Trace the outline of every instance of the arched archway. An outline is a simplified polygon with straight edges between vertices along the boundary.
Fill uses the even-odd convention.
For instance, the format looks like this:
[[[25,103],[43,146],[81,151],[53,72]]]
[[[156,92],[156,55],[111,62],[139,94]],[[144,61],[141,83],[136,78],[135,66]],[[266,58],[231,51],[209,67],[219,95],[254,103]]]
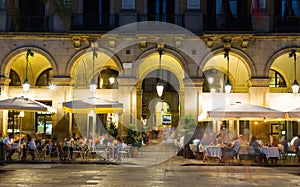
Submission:
[[[299,67],[299,63],[300,49],[298,48],[287,48],[277,52],[271,57],[266,66],[265,69],[264,74],[269,75],[271,69],[277,71],[283,78],[285,80],[287,92],[289,90],[291,93],[291,87],[295,78],[296,80],[300,80],[300,72],[299,68],[296,68],[296,77],[295,77],[294,66],[294,58],[289,58],[289,53],[291,53],[293,49],[294,50],[296,51],[296,66]],[[282,91],[282,88],[278,88],[281,90],[276,90],[276,88],[272,88],[270,92],[277,92]]]
[[[101,71],[108,68],[109,69],[116,70],[114,71],[120,72],[122,69],[119,62],[116,58],[113,58],[110,53],[102,49],[98,48],[96,50],[96,55],[93,60],[93,52],[91,48],[83,53],[83,51],[73,57],[72,61],[70,62],[69,66],[73,65],[72,66],[67,68],[67,70],[70,74],[71,78],[72,76],[74,80],[74,86],[77,87],[84,87],[88,86],[93,77],[94,77],[96,80],[99,75]]]
[[[160,65],[158,49],[154,50],[146,56],[141,55],[143,58],[138,61],[139,63],[136,67],[136,76],[139,81],[136,88],[142,90],[142,97],[136,99],[141,99],[141,112],[138,111],[137,114],[141,114],[142,118],[145,118],[149,120],[148,123],[151,126],[161,126],[161,124],[157,124],[155,109],[156,104],[162,102],[168,103],[169,109],[169,115],[172,116],[170,125],[176,128],[180,120],[179,118],[180,114],[179,113],[184,111],[184,106],[180,106],[181,100],[180,93],[183,88],[184,90],[184,83],[182,80],[186,79],[186,75],[184,69],[184,61],[182,62],[174,54],[168,53],[168,49],[163,49],[163,52],[161,56],[161,67]],[[156,88],[156,84],[161,81],[163,82],[164,88],[163,94],[161,98],[157,95]],[[139,110],[139,106],[137,106],[137,110]]]
[[[32,47],[25,47],[18,49],[9,54],[5,59],[2,65],[3,68],[1,68],[1,74],[8,78],[9,78],[10,72],[11,69],[15,71],[19,76],[22,83],[25,79],[26,73],[26,60],[25,55],[28,49],[29,49],[34,53],[34,57],[29,57],[28,70],[28,80],[33,86],[36,82],[36,81],[42,72],[50,68],[52,68],[53,74],[57,75],[58,72],[56,63],[55,62],[51,56],[46,52],[38,48]]]
[[[201,68],[203,72],[210,72],[207,70],[211,70],[214,69],[224,73],[224,78],[228,76],[231,84],[233,88],[232,90],[236,92],[247,92],[248,88],[248,81],[251,77],[253,72],[254,73],[255,73],[255,69],[253,64],[251,63],[249,64],[250,60],[246,55],[235,49],[231,49],[229,52],[229,75],[227,75],[228,73],[227,61],[224,57],[224,53],[223,49],[219,49],[215,51],[213,51],[213,56],[209,56],[209,59],[207,59],[206,63],[202,65],[203,67]],[[223,82],[219,83],[220,88],[224,88],[224,81],[222,78]],[[203,74],[207,78],[214,75],[206,74],[208,75]],[[219,76],[214,78],[219,80],[220,80]],[[218,89],[222,91],[224,89]]]

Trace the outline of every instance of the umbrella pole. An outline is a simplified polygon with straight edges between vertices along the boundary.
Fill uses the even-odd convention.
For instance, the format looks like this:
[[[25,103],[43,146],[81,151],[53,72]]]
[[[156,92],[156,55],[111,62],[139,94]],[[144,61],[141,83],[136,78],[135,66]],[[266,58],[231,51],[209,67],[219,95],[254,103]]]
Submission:
[[[19,136],[19,142],[18,149],[19,155],[18,154],[19,157],[19,161],[21,157],[20,158],[21,152],[21,141],[22,135],[21,137],[22,131],[22,120],[23,122],[22,117],[20,117],[20,126],[19,133],[20,131]]]
[[[19,133],[20,131],[19,136],[19,142],[18,149],[19,155],[18,154],[19,157],[19,161],[21,157],[21,155],[20,157],[21,153],[21,141],[22,135],[21,137],[22,131],[22,126],[24,114],[24,111],[22,111],[19,113],[20,121],[20,126]]]

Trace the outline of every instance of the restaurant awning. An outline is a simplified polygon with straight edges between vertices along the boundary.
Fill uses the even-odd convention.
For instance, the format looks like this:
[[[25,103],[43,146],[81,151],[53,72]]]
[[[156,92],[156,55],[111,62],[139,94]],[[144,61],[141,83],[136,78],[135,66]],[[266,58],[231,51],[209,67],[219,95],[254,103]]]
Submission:
[[[0,109],[7,110],[27,111],[30,112],[43,112],[41,111],[56,113],[56,109],[50,106],[44,104],[37,101],[32,100],[28,98],[26,98],[22,96],[23,97],[17,97],[9,99],[1,100],[0,103]]]
[[[100,99],[95,97],[91,97],[86,99],[69,101],[67,102],[63,102],[62,107],[64,111],[74,113],[88,113],[92,110],[99,114],[112,113],[122,113],[123,109],[123,104],[116,101],[112,101],[103,99]]]
[[[249,104],[238,102],[236,102],[236,103],[217,108],[213,109],[210,111],[208,111],[208,116],[211,118],[246,118],[244,119],[251,118],[284,118],[286,117],[286,113],[284,112],[269,108],[256,105]]]

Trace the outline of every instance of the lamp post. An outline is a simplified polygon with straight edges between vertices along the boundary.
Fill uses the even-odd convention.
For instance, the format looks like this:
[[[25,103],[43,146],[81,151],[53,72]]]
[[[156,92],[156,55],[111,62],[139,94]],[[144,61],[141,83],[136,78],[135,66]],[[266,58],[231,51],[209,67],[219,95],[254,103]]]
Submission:
[[[157,93],[159,97],[161,97],[163,93],[164,87],[163,83],[162,82],[162,72],[161,63],[162,49],[160,48],[158,49],[159,55],[159,63],[160,75],[160,79],[156,86]]]
[[[30,84],[27,78],[28,76],[28,68],[29,58],[28,60],[29,56],[30,56],[34,57],[34,53],[29,49],[28,49],[25,56],[26,60],[26,66],[25,75],[25,79],[22,86],[23,87],[23,91],[26,93],[29,92],[30,86]]]
[[[294,81],[292,85],[292,89],[294,94],[297,94],[299,90],[299,83],[297,82],[296,69],[296,52],[297,51],[293,50],[292,51],[289,55],[290,59],[292,56],[294,59]]]
[[[92,42],[91,45],[93,50],[92,63],[93,63],[92,66],[92,79],[90,83],[90,91],[93,95],[96,91],[97,86],[96,84],[94,76],[94,63],[96,56],[97,58],[96,46],[96,42]]]
[[[224,51],[225,51],[224,56],[224,58],[227,58],[227,79],[225,85],[225,93],[228,94],[232,91],[231,90],[232,87],[229,80],[229,50],[230,50],[229,48],[225,48]]]

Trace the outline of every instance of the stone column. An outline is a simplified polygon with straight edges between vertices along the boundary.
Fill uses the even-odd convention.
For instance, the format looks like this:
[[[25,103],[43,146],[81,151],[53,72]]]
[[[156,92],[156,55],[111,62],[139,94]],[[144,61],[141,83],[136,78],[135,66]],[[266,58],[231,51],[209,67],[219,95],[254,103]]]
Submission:
[[[125,126],[132,123],[132,124],[136,122],[137,112],[137,98],[136,79],[134,78],[120,78],[119,76],[118,80],[119,86],[119,102],[123,104],[123,112],[120,122]]]
[[[71,78],[67,78],[63,77],[63,78],[58,77],[54,77],[52,80],[52,83],[56,85],[56,89],[52,91],[51,90],[52,100],[52,107],[56,108],[58,113],[52,114],[52,122],[53,128],[65,117],[65,113],[62,109],[62,103],[64,102],[73,100],[73,81]],[[73,132],[72,125],[72,115],[70,112],[69,117],[69,119],[68,124],[64,124],[67,125],[68,125],[68,135],[72,135],[72,130]],[[59,131],[59,129],[55,129],[55,131]],[[52,132],[55,133],[57,132]]]
[[[269,92],[270,94],[269,87],[270,79],[268,78],[251,78],[248,83],[249,83],[249,93],[248,91],[249,97],[249,103],[251,104],[267,107],[269,106]],[[251,124],[250,123],[249,130],[249,135],[251,138],[252,134],[252,131],[253,129]]]
[[[9,87],[10,79],[6,77],[1,77],[0,82],[0,90],[1,100],[9,98],[8,97]],[[0,110],[0,116],[2,123],[1,129],[0,134],[1,132],[0,137],[5,137],[6,135],[7,130],[8,126],[8,110]]]
[[[194,78],[192,79],[184,82],[184,98],[189,98],[184,100],[184,116],[181,116],[181,118],[186,116],[187,115],[191,115],[196,118],[195,119],[197,122],[198,117],[202,112],[202,102],[201,104],[202,98],[202,89],[204,80],[201,78]],[[182,103],[182,99],[180,99],[181,104]]]
[[[251,78],[248,83],[249,85],[249,103],[251,104],[258,105],[266,107],[270,106],[269,105],[269,92],[270,94],[269,87],[270,79],[268,78]]]

